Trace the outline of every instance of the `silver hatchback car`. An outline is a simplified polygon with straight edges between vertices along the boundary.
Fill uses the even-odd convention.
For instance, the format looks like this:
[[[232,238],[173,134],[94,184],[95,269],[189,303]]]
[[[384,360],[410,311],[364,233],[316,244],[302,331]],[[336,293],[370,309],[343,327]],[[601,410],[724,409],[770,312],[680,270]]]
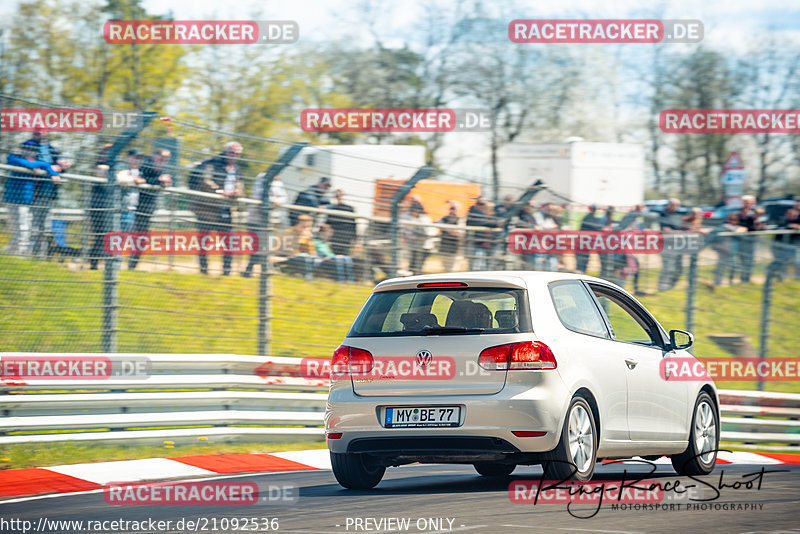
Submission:
[[[387,467],[413,463],[470,463],[484,476],[507,476],[519,465],[542,464],[547,480],[591,480],[597,460],[640,456],[649,460],[668,455],[678,474],[707,474],[714,469],[720,433],[718,397],[712,380],[682,380],[669,374],[668,358],[694,358],[685,350],[693,343],[691,334],[678,330],[667,332],[637,300],[619,287],[599,278],[564,273],[503,271],[458,273],[397,278],[378,284],[331,361],[331,385],[325,417],[325,429],[334,475],[342,486],[356,490],[378,485]]]

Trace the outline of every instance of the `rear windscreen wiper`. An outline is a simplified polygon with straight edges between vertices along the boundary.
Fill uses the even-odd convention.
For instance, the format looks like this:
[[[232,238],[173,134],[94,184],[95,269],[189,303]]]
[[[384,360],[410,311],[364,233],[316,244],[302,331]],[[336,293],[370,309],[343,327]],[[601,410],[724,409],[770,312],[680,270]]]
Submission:
[[[426,326],[421,330],[427,335],[447,334],[454,333],[482,333],[486,330],[483,328],[471,328],[456,326],[448,326],[444,327],[436,326]]]

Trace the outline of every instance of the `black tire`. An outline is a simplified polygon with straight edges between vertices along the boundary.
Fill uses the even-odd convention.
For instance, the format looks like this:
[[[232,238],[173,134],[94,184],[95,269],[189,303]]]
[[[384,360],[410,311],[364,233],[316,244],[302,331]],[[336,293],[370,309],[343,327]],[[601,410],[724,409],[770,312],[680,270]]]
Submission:
[[[474,468],[480,475],[488,477],[502,477],[509,476],[514,471],[517,466],[514,464],[507,464],[488,462],[473,463]]]
[[[366,455],[361,454],[336,453],[332,452],[330,454],[333,473],[339,484],[348,489],[370,489],[376,486],[381,480],[385,472],[385,466],[379,465]]]
[[[544,470],[543,479],[555,481],[568,480],[588,481],[593,477],[597,456],[596,457],[598,439],[594,415],[588,402],[581,395],[576,395],[572,400],[567,411],[559,442],[555,449],[545,455],[545,461],[542,465]],[[575,445],[586,451],[586,441],[591,441],[591,450],[584,454],[585,459],[588,455],[588,460],[582,463],[587,463],[582,470],[574,462],[569,448],[570,436],[570,422],[574,412],[576,417],[587,418],[591,432],[591,436],[581,435],[583,439]]]
[[[673,467],[678,474],[686,476],[695,475],[703,475],[711,473],[715,466],[720,434],[720,424],[718,412],[715,403],[707,393],[701,392],[698,396],[694,406],[687,449],[682,453],[670,457]],[[701,404],[705,404],[708,409],[705,413],[713,417],[713,421],[698,421],[698,413],[702,411]],[[713,451],[703,454],[698,443],[698,438],[705,438],[707,444],[712,446]],[[713,429],[714,436],[706,435]],[[698,436],[698,431],[704,431],[703,435]]]

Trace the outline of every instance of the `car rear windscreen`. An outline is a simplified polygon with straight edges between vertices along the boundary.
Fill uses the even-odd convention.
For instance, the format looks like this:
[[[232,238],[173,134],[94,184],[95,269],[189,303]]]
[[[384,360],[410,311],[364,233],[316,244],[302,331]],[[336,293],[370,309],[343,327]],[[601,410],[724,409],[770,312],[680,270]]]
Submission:
[[[511,333],[530,332],[531,328],[528,310],[525,304],[525,291],[521,289],[503,288],[471,288],[467,289],[406,290],[379,292],[373,294],[356,320],[348,335],[350,337],[432,335],[451,335],[485,333]]]

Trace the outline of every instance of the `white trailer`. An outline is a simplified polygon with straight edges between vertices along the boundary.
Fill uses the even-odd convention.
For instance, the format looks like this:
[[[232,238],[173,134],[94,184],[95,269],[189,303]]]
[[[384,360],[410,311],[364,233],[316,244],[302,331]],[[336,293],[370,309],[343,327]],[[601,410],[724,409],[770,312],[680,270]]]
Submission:
[[[503,146],[499,153],[500,198],[509,193],[516,198],[529,186],[540,179],[556,194],[545,191],[535,197],[535,203],[548,202],[623,207],[633,206],[644,202],[644,150],[641,144],[577,142],[549,144],[513,143]]]
[[[280,175],[285,185],[290,203],[294,202],[299,192],[318,182],[321,177],[326,176],[330,178],[332,183],[331,193],[337,189],[343,189],[345,196],[345,202],[353,206],[357,214],[367,216],[372,215],[376,188],[375,182],[379,179],[407,180],[421,167],[425,164],[425,147],[418,145],[318,145],[304,148]]]

